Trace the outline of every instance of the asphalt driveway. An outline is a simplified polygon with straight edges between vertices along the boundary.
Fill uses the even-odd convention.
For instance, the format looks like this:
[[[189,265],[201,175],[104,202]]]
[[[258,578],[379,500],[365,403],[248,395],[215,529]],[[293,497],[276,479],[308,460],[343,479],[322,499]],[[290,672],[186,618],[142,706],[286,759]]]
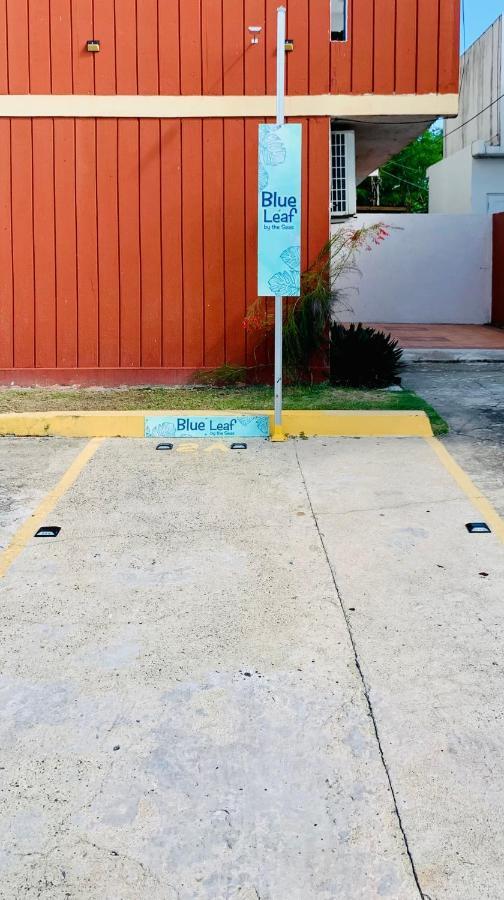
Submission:
[[[490,363],[425,363],[408,366],[403,379],[405,386],[416,391],[435,407],[450,425],[450,434],[443,440],[462,466],[466,469],[477,484],[490,498],[501,514],[504,515],[504,362]]]
[[[0,442],[1,489],[0,538],[4,558],[24,516],[30,534],[0,579],[0,704],[2,811],[0,822],[0,897],[51,900],[329,900],[498,899],[504,878],[503,629],[504,547],[497,534],[469,536],[464,525],[478,514],[426,441],[421,439],[301,440],[279,445],[252,441],[245,452],[214,442],[179,442],[171,452],[155,452],[155,441],[101,440],[76,480],[68,484],[45,523],[62,527],[57,539],[31,538],[31,514],[87,443],[52,439],[5,439]]]

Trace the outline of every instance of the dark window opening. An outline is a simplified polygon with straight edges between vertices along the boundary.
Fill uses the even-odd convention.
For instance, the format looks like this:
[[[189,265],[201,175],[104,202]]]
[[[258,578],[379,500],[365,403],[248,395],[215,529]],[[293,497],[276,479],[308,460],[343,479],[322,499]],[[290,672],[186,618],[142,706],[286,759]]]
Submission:
[[[331,41],[337,41],[341,42],[347,40],[347,0],[331,0]]]

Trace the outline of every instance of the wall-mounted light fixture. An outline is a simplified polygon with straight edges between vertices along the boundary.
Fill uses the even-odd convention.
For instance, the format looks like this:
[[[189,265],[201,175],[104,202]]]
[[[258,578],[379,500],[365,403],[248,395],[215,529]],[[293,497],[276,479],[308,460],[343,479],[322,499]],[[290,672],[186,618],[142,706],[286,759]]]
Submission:
[[[91,53],[96,53],[100,52],[100,41],[94,39],[92,40],[87,41],[87,51]]]
[[[285,49],[286,53],[293,52],[295,47],[294,40],[292,39],[286,39],[285,45]]]
[[[255,45],[259,44],[259,35],[262,31],[262,26],[249,26],[248,30],[252,35],[251,44]]]

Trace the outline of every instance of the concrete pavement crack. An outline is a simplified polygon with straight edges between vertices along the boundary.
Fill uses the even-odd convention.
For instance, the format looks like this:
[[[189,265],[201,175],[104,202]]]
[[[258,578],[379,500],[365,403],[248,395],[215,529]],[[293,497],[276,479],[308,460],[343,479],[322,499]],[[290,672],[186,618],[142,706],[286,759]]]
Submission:
[[[345,622],[354,657],[354,661],[361,683],[372,724],[382,765],[385,773],[393,803],[395,813],[416,887],[421,900],[428,900],[428,896],[422,890],[409,842],[399,808],[388,764],[385,758],[377,721],[371,699],[370,693],[361,664],[355,637],[343,601],[342,595],[337,582],[336,576],[322,532],[315,511],[308,486],[298,453],[297,445],[295,445],[296,458],[305,492],[322,549],[324,554],[334,587],[338,603],[341,609]]]
[[[75,846],[82,844],[89,846],[104,854],[108,855],[112,854],[119,859],[130,863],[139,867],[144,876],[152,878],[158,885],[162,886],[161,880],[158,874],[140,860],[136,858],[118,851],[102,846],[87,838],[80,836],[75,840]],[[167,884],[170,890],[174,892],[177,899],[179,896],[178,889],[171,884]]]
[[[426,498],[408,501],[396,504],[350,509],[334,512],[333,516],[341,517],[354,514],[376,512],[380,513],[399,510],[419,506],[433,506],[435,505],[442,506],[446,504],[460,502],[460,497],[455,496],[453,497],[447,497],[439,499]]]

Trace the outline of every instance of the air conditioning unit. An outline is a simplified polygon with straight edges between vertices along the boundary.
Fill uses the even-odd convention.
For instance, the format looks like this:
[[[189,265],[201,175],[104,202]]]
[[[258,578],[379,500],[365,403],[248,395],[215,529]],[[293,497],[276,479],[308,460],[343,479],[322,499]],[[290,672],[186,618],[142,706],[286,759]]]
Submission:
[[[333,126],[331,130],[331,170],[330,174],[331,182],[331,219],[355,215],[357,206],[356,187],[355,146],[355,132],[347,130],[338,130]]]

